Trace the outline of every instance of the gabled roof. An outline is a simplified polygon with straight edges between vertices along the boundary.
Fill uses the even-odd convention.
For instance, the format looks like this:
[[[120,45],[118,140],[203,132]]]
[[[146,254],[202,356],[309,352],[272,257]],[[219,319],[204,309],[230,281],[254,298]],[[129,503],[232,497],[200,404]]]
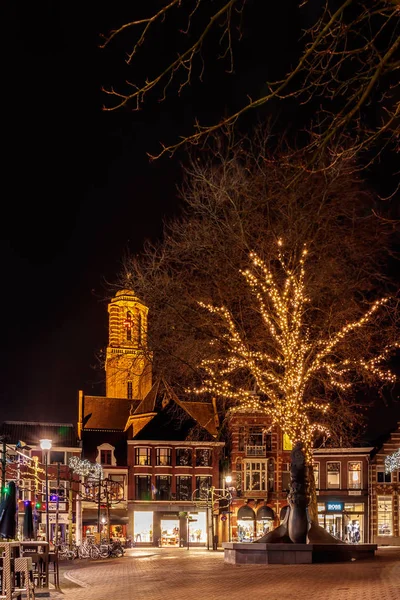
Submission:
[[[174,402],[170,401],[141,428],[137,432],[135,429],[135,421],[132,422],[133,428],[133,434],[132,439],[137,440],[159,440],[184,441],[190,438],[192,430],[198,427],[198,423],[182,408]],[[201,436],[202,441],[214,441],[215,437],[202,427]]]
[[[100,396],[88,396],[84,395],[83,401],[82,421],[85,429],[117,430],[124,431],[129,415],[133,413],[140,404],[141,400],[136,400],[117,398],[111,398]]]
[[[139,402],[139,403],[134,411],[134,414],[145,414],[155,412],[159,392],[160,388],[161,380],[158,380],[152,387],[151,389],[143,400]]]
[[[20,440],[29,446],[39,447],[41,439],[51,439],[53,448],[58,447],[75,448],[79,447],[79,442],[76,430],[73,424],[67,423],[48,423],[33,421],[4,421],[0,427],[0,435],[4,437],[6,442],[10,444],[15,444]]]

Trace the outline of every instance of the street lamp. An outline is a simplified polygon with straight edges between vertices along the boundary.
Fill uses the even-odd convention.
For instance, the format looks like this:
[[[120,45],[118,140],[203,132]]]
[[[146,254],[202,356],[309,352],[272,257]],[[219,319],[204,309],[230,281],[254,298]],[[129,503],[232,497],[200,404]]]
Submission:
[[[224,490],[228,490],[228,541],[231,542],[231,521],[230,517],[231,511],[231,498],[230,485],[232,481],[232,476],[228,475],[224,478]]]
[[[49,497],[48,488],[48,454],[52,446],[52,440],[48,439],[40,439],[40,446],[43,452],[44,450],[45,474],[45,491],[46,513],[46,541],[49,542],[49,508],[48,501]]]

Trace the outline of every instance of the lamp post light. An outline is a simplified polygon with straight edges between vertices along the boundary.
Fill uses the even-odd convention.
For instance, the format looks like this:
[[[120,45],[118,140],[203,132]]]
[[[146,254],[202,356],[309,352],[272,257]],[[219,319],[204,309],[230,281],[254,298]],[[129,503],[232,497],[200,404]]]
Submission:
[[[224,478],[224,490],[229,492],[228,493],[228,541],[231,542],[231,517],[230,519],[231,511],[231,498],[230,485],[232,481],[232,476],[228,475]]]
[[[48,502],[49,498],[48,481],[48,454],[52,446],[52,440],[48,439],[40,439],[40,446],[43,452],[44,450],[45,474],[45,491],[46,513],[46,541],[49,542],[50,535],[49,534],[49,507]]]

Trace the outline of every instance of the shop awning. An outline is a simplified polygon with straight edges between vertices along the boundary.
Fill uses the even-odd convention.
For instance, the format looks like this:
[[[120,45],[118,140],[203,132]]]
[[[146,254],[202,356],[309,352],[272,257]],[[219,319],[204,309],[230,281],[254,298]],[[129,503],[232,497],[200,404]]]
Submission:
[[[127,524],[129,520],[128,515],[126,510],[118,510],[114,509],[110,511],[110,524],[112,525]],[[92,525],[98,523],[98,511],[90,509],[91,510],[84,510],[82,517],[82,525]],[[100,515],[100,519],[106,515],[105,509],[101,509]]]
[[[275,514],[272,508],[271,508],[267,506],[261,506],[257,512],[257,520],[269,519],[274,520],[275,518]]]
[[[249,506],[245,505],[245,506],[240,507],[237,514],[237,519],[240,520],[255,520],[255,513],[253,509]]]

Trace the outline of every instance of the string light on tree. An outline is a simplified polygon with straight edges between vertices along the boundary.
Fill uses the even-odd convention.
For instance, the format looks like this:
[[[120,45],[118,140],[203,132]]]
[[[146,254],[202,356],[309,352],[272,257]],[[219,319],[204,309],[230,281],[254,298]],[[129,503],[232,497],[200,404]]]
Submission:
[[[400,449],[397,450],[397,451],[390,455],[385,458],[385,471],[386,473],[390,473],[396,470],[400,470]]]
[[[271,423],[279,425],[293,444],[298,441],[303,442],[307,458],[310,462],[313,444],[317,434],[329,436],[327,416],[331,407],[325,393],[315,394],[318,382],[323,380],[332,388],[343,392],[354,386],[355,374],[364,374],[373,379],[392,383],[397,380],[395,374],[383,364],[400,345],[396,344],[388,345],[370,357],[363,356],[361,350],[346,353],[346,344],[359,329],[372,322],[378,312],[389,302],[389,298],[378,299],[357,319],[347,323],[323,337],[320,329],[313,328],[307,319],[310,308],[310,299],[306,289],[306,274],[305,263],[308,251],[305,245],[297,260],[286,260],[283,250],[283,240],[278,240],[277,261],[270,266],[254,252],[250,253],[251,267],[242,272],[256,301],[256,309],[261,318],[261,326],[265,327],[262,352],[251,342],[246,330],[236,324],[233,314],[224,306],[216,306],[199,302],[200,306],[214,315],[222,329],[221,335],[212,342],[213,356],[202,361],[201,366],[204,373],[202,386],[189,391],[199,394],[210,393],[230,401],[233,405],[232,412],[264,413],[269,416]],[[253,392],[241,382],[253,381]]]

